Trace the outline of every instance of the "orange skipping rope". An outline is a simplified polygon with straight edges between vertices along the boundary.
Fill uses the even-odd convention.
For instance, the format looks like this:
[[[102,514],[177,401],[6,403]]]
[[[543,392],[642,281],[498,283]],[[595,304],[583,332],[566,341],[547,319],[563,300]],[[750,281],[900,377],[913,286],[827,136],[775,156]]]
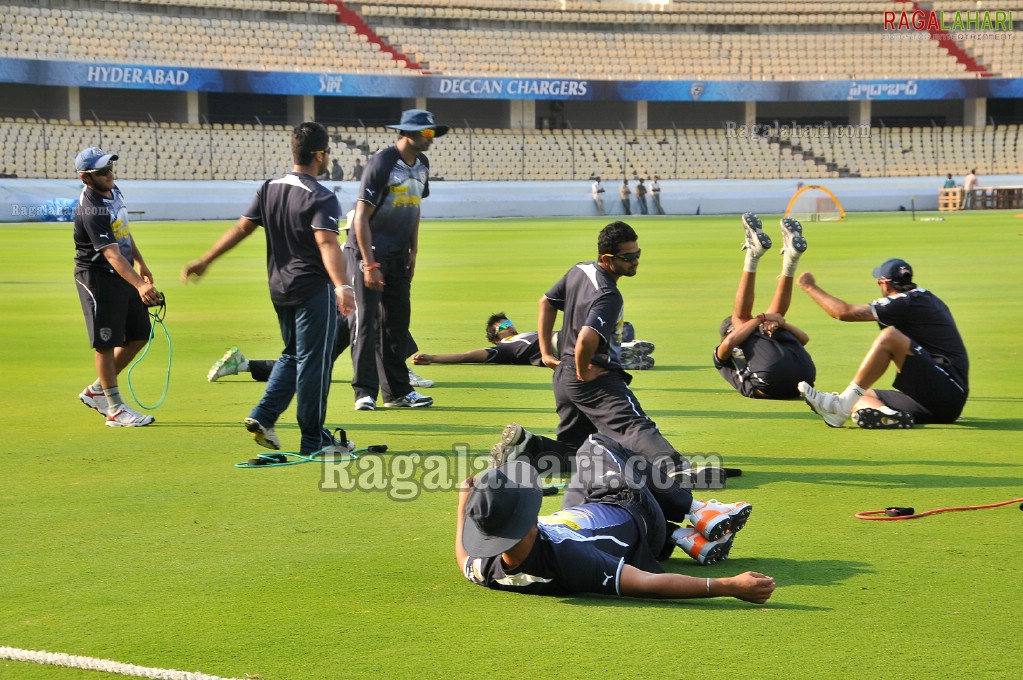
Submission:
[[[983,505],[941,508],[915,513],[909,508],[891,508],[880,510],[858,512],[855,517],[859,519],[880,521],[913,519],[941,513],[992,508],[1019,503],[1023,503],[1023,497],[1001,502]],[[1023,510],[1023,504],[1021,504],[1021,510]],[[907,514],[900,514],[907,511]]]

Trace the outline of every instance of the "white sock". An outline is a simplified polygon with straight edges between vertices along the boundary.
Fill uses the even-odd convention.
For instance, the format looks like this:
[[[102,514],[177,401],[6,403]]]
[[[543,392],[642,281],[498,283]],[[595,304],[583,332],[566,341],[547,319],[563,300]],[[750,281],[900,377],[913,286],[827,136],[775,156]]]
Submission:
[[[115,414],[118,409],[123,403],[122,399],[120,395],[118,386],[114,386],[103,390],[104,395],[108,398],[108,414],[111,415]]]
[[[760,258],[759,256],[753,256],[753,250],[746,250],[744,265],[744,271],[750,273],[756,273]]]
[[[852,381],[847,388],[839,395],[839,399],[844,411],[849,414],[856,403],[864,394],[865,390],[854,383]]]
[[[249,362],[247,359],[243,359],[238,365],[238,372],[249,372]]]
[[[688,515],[692,515],[697,512],[707,504],[694,498],[692,501],[692,504],[687,514]]]
[[[90,385],[89,389],[94,393],[99,393],[103,392],[103,388],[100,379],[96,377],[96,380]]]
[[[798,267],[799,259],[801,254],[797,252],[786,252],[783,256],[783,263],[782,276],[792,278],[794,278]]]

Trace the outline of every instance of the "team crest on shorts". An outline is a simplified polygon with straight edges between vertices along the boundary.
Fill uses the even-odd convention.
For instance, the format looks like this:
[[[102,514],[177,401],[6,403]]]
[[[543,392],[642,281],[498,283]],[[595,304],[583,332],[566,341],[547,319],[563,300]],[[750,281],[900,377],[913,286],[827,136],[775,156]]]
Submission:
[[[105,342],[109,341],[112,336],[112,330],[109,328],[100,328],[99,333],[100,339]]]

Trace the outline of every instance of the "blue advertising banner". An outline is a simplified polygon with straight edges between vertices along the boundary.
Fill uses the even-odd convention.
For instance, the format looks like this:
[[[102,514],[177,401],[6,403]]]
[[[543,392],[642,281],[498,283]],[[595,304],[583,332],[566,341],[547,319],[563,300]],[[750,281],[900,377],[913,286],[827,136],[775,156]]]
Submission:
[[[658,101],[691,102],[911,100],[932,100],[992,97],[1023,98],[1023,78],[788,81],[713,81],[691,80],[655,81],[599,81],[578,79],[481,77],[460,77],[412,73],[408,75],[377,75],[301,72],[271,72],[165,66],[33,60],[0,58],[0,82],[55,86],[322,96],[457,99],[511,99],[581,101]]]

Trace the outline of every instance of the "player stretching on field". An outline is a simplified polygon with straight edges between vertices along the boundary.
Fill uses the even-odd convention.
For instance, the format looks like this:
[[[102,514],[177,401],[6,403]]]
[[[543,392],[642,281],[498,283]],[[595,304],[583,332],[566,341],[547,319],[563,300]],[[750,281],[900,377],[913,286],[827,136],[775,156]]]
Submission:
[[[913,270],[905,260],[894,258],[886,261],[872,271],[884,296],[869,304],[851,305],[827,293],[817,285],[814,276],[808,271],[799,277],[799,284],[828,314],[841,321],[876,321],[882,329],[861,364],[853,380],[841,394],[824,393],[802,382],[799,387],[807,404],[832,427],[840,427],[851,417],[862,428],[909,428],[915,423],[951,423],[958,419],[967,400],[969,363],[967,352],[949,309],[936,295],[913,284]],[[897,390],[875,390],[871,387],[885,372],[890,364],[894,364],[898,372],[893,385]]]
[[[538,332],[519,333],[513,323],[502,313],[491,315],[487,321],[486,330],[487,339],[493,346],[461,353],[443,354],[433,354],[419,353],[413,355],[412,360],[416,365],[475,363],[504,364],[544,366],[540,352]],[[621,361],[624,368],[631,370],[645,370],[653,367],[654,359],[651,355],[655,347],[653,343],[641,340],[621,343]],[[556,333],[553,342],[557,342]]]
[[[455,557],[466,579],[492,589],[532,594],[561,594],[582,593],[655,598],[701,598],[729,596],[756,603],[767,601],[776,586],[772,577],[750,571],[731,578],[701,578],[665,572],[658,562],[667,558],[677,544],[701,564],[712,564],[728,556],[735,533],[744,527],[751,505],[740,502],[729,505],[694,500],[691,494],[665,478],[662,471],[603,435],[591,435],[575,455],[580,465],[568,486],[561,511],[539,518],[542,494],[536,470],[524,461],[513,461],[469,479],[461,486],[456,519]],[[672,523],[688,520],[693,524],[684,528]]]
[[[773,244],[763,231],[760,219],[753,213],[743,213],[742,220],[746,235],[744,248],[746,252],[743,271],[737,290],[732,314],[724,319],[720,328],[721,341],[714,353],[714,367],[742,396],[764,399],[785,399],[799,397],[797,385],[802,380],[813,386],[816,373],[815,365],[804,347],[810,340],[807,334],[787,321],[785,317],[791,302],[793,281],[800,257],[807,247],[800,223],[794,219],[785,218],[781,220],[783,267],[772,301],[765,311],[753,317],[756,275],[760,258]]]

